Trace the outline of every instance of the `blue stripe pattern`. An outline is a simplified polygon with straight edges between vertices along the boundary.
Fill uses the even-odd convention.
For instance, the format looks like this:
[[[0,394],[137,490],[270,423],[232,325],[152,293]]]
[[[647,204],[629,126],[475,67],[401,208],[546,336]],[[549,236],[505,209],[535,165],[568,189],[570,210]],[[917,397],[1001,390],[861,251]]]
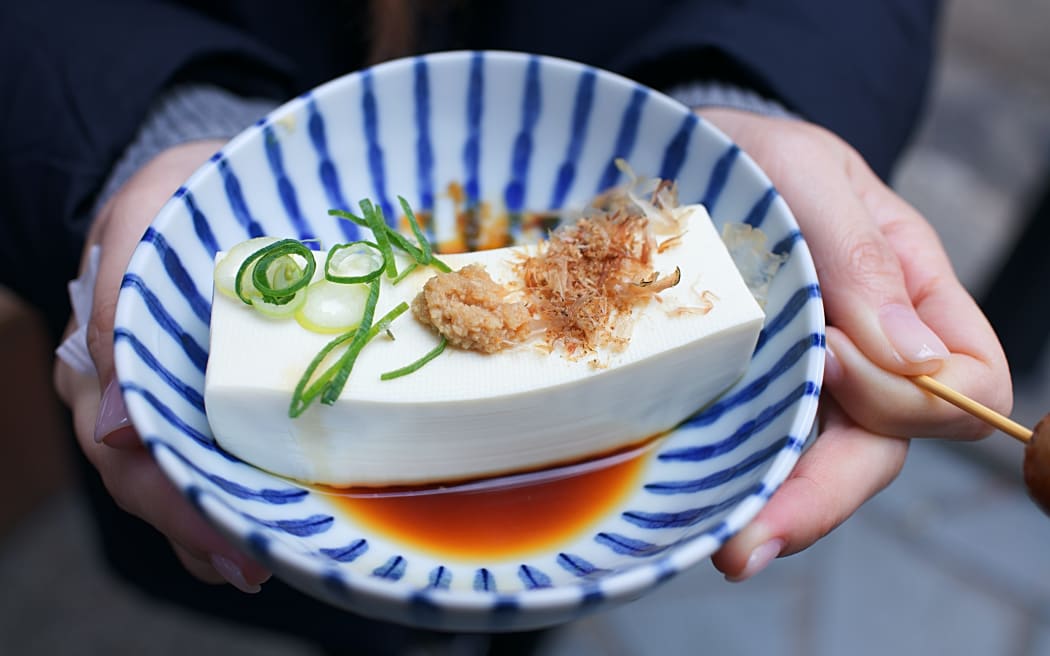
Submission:
[[[577,163],[588,133],[589,118],[594,100],[594,92],[597,76],[595,70],[586,70],[580,77],[577,86],[571,125],[569,143],[563,160],[559,168],[554,189],[548,207],[554,209],[564,207],[566,198],[575,178]]]
[[[251,519],[260,525],[299,537],[309,537],[325,532],[331,528],[335,520],[331,515],[313,515],[305,518],[281,519],[274,520],[251,517]]]
[[[741,149],[733,143],[716,162],[701,202],[711,214],[715,213],[718,200],[727,183],[733,165],[737,160]]]
[[[752,208],[742,222],[753,227],[760,228],[769,212],[771,206],[778,196],[777,191],[771,185],[754,204]]]
[[[367,540],[363,539],[358,539],[345,546],[334,548],[323,548],[319,551],[327,557],[341,563],[347,563],[352,562],[368,551],[369,547]]]
[[[462,155],[464,170],[464,190],[468,206],[476,204],[480,198],[481,125],[484,107],[483,97],[484,91],[484,61],[482,53],[474,53],[470,62],[468,88],[465,106],[465,114],[467,129],[467,137],[462,149]]]
[[[126,342],[147,367],[163,380],[172,390],[203,414],[205,410],[203,394],[193,385],[187,383],[173,373],[148,349],[136,335],[125,328],[117,328],[114,332],[114,343]]]
[[[556,563],[563,568],[577,577],[584,578],[589,578],[604,574],[609,570],[598,567],[579,555],[560,553],[556,559]]]
[[[404,576],[407,566],[406,560],[401,555],[394,555],[382,565],[376,568],[372,571],[372,575],[376,577],[395,581],[399,580]]]
[[[636,558],[650,557],[661,553],[673,546],[669,544],[659,544],[616,533],[601,532],[595,536],[595,541],[611,550],[615,553]]]
[[[700,120],[695,114],[690,113],[682,119],[679,128],[665,150],[663,161],[660,168],[659,178],[667,180],[678,180],[680,171],[685,159],[689,143],[694,131]]]
[[[616,159],[623,159],[629,161],[634,148],[640,126],[643,108],[649,95],[648,91],[641,87],[636,87],[620,120],[617,135],[612,153],[606,165],[598,186],[595,190],[595,194],[601,193],[613,187],[618,183],[621,173],[616,164]]]
[[[694,480],[650,483],[644,486],[645,490],[658,494],[688,494],[711,489],[721,486],[744,474],[752,471],[777,455],[790,438],[785,437],[758,451],[752,453],[740,462],[731,466]]]
[[[156,249],[169,278],[189,304],[195,315],[205,324],[210,324],[211,305],[210,300],[199,293],[193,279],[181,261],[178,253],[169,247],[164,237],[151,228],[147,228],[142,238],[143,243],[152,243]],[[214,255],[217,250],[210,250],[210,255]]]
[[[241,185],[239,179],[231,168],[227,159],[221,157],[217,162],[217,168],[222,178],[227,199],[234,218],[244,229],[248,237],[252,238],[264,235],[264,231],[258,222],[253,217],[244,198]]]
[[[533,57],[528,64],[521,111],[521,127],[515,139],[512,151],[510,179],[505,189],[504,198],[508,211],[513,214],[520,213],[523,209],[528,172],[533,148],[533,140],[532,133],[539,118],[541,107],[541,100],[538,58]]]
[[[379,135],[379,115],[374,90],[374,82],[372,70],[364,70],[362,74],[362,96],[361,101],[363,120],[363,135],[367,145],[367,161],[372,180],[372,186],[378,205],[382,209],[388,225],[395,225],[395,218],[393,214],[393,209],[388,197],[386,185],[386,172],[384,154]]]
[[[129,273],[124,276],[122,283],[122,289],[134,289],[145,303],[150,314],[161,329],[172,337],[181,347],[184,352],[201,373],[206,372],[207,350],[198,344],[192,336],[171,315],[157,296],[139,275],[133,273]]]
[[[414,86],[415,126],[417,131],[416,144],[417,183],[419,190],[419,208],[424,211],[432,211],[434,207],[434,152],[430,130],[431,112],[431,98],[428,68],[424,59],[418,58],[414,65]],[[432,222],[427,226],[432,228]]]
[[[428,587],[435,589],[448,589],[452,581],[452,574],[449,569],[442,565],[433,569],[428,576]]]
[[[218,243],[211,229],[209,220],[198,207],[195,201],[193,193],[182,187],[180,188],[175,195],[176,198],[182,198],[191,217],[195,232],[208,253],[213,255],[220,250]],[[149,228],[148,232],[153,230]]]
[[[481,568],[476,571],[473,582],[473,589],[477,591],[492,592],[496,592],[496,583],[490,571],[485,568]]]
[[[315,99],[309,93],[304,96],[306,102],[308,118],[307,124],[310,140],[318,159],[318,178],[324,190],[328,206],[349,212],[350,208],[345,199],[340,182],[340,176],[329,151],[324,118],[319,110]],[[347,241],[355,241],[359,239],[359,231],[357,225],[349,221],[337,221]]]
[[[552,582],[551,577],[535,567],[523,564],[519,567],[518,574],[519,578],[527,589],[534,589],[552,587]]]
[[[254,488],[207,471],[178,451],[163,443],[156,440],[147,440],[148,445],[155,451],[163,449],[182,462],[184,466],[188,467],[223,491],[237,498],[272,505],[285,505],[297,503],[304,501],[308,495],[307,491],[301,488],[290,487],[282,488]]]
[[[205,494],[237,513],[243,524],[231,528],[241,544],[278,573],[292,561],[295,577],[312,570],[329,600],[357,611],[373,597],[356,582],[366,576],[373,586],[395,581],[409,613],[400,619],[438,628],[450,617],[479,616],[475,629],[511,629],[532,616],[528,597],[568,585],[578,588],[564,619],[664,581],[686,565],[674,550],[687,543],[714,551],[748,520],[737,509],[769,499],[803,449],[815,415],[825,343],[820,291],[801,234],[769,181],[756,174],[737,145],[728,145],[695,115],[646,88],[590,68],[533,56],[473,52],[423,56],[353,74],[334,86],[313,90],[266,118],[210,160],[209,169],[180,188],[141,240],[148,256],[136,258],[121,284],[121,317],[113,335],[122,389],[146,444],[178,483],[186,496],[203,511]],[[437,190],[462,182],[468,212],[487,202],[493,213],[572,208],[586,200],[578,194],[604,191],[622,181],[616,159],[624,158],[638,174],[678,179],[680,197],[703,201],[717,225],[737,220],[765,231],[775,253],[788,256],[770,291],[765,322],[746,376],[718,399],[686,420],[657,448],[631,501],[581,540],[550,554],[535,554],[516,564],[447,560],[369,536],[331,507],[324,494],[269,477],[218,447],[208,427],[203,387],[208,358],[207,327],[211,317],[212,256],[243,239],[266,234],[359,239],[358,226],[326,216],[326,208],[348,209],[344,189],[368,189],[392,226],[398,222],[387,189],[414,200],[416,209],[432,213],[440,204]],[[445,612],[446,596],[470,593],[488,601]],[[605,580],[647,568],[628,585],[605,584]],[[554,113],[544,99],[572,100],[572,110]],[[360,109],[360,122],[346,126],[346,108]],[[549,199],[550,208],[531,208],[532,198]],[[280,199],[277,211],[261,207],[268,198]],[[346,144],[359,162],[339,157]],[[388,84],[380,75],[404,76]]]
[[[313,240],[315,236],[310,225],[302,214],[296,190],[288,175],[284,166],[281,144],[271,124],[263,126],[263,141],[268,162],[273,176],[277,184],[277,189],[284,209],[294,228],[299,239],[304,241]]]

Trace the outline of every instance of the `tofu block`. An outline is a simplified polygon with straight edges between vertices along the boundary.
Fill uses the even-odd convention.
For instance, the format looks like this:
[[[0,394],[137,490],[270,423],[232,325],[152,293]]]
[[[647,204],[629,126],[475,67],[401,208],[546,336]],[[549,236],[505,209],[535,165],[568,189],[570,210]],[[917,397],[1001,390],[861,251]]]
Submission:
[[[469,480],[577,461],[640,443],[667,431],[720,395],[746,372],[765,316],[746,286],[702,206],[688,206],[684,234],[674,246],[654,255],[654,269],[665,274],[680,268],[682,281],[635,311],[636,319],[629,345],[619,353],[598,353],[602,366],[594,366],[589,358],[575,359],[528,344],[490,355],[450,348],[421,369],[401,378],[381,382],[380,374],[416,360],[437,345],[438,336],[407,312],[390,326],[395,340],[380,335],[364,348],[338,401],[330,407],[315,403],[296,419],[287,413],[295,385],[316,353],[333,337],[304,330],[295,320],[273,320],[222,294],[215,294],[205,395],[208,418],[217,442],[227,451],[260,468],[304,482],[341,486],[393,486]],[[442,257],[453,269],[480,262],[498,283],[511,280],[518,249],[503,249]],[[396,286],[383,281],[376,318],[402,301],[411,302],[434,271],[419,269]],[[711,300],[709,312],[697,310]]]

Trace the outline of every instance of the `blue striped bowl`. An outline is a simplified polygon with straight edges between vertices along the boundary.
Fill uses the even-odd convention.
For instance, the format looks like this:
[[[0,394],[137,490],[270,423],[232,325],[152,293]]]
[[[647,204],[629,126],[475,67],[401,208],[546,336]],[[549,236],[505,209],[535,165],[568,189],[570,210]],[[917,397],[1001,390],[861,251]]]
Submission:
[[[335,80],[284,105],[234,139],[193,176],[163,208],[135,252],[124,279],[116,316],[115,361],[131,419],[164,472],[216,526],[294,587],[349,610],[398,622],[447,630],[511,630],[553,625],[636,597],[711,554],[756,514],[795,464],[814,423],[824,357],[823,307],[811,258],[790,211],[755,164],[720,133],[673,100],[616,75],[566,61],[512,53],[463,51],[399,60]],[[581,534],[544,553],[474,562],[441,557],[366,530],[333,506],[329,498],[249,466],[215,447],[201,397],[208,354],[212,262],[214,253],[256,234],[318,238],[326,245],[354,238],[354,225],[327,217],[329,207],[349,208],[365,196],[388,206],[400,194],[421,210],[433,210],[450,182],[460,183],[467,205],[486,203],[513,218],[530,210],[582,206],[598,192],[623,180],[613,161],[622,156],[640,173],[678,180],[682,202],[704,201],[717,223],[746,222],[760,227],[788,259],[772,284],[765,328],[747,375],[722,398],[676,428],[646,463],[641,483],[618,508]],[[451,227],[437,222],[438,238]]]

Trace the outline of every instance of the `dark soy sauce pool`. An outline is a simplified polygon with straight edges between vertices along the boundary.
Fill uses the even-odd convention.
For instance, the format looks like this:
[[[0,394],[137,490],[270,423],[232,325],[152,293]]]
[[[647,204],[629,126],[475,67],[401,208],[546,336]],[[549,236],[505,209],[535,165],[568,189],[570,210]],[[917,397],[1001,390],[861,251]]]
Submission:
[[[400,488],[323,488],[337,506],[362,527],[395,541],[443,556],[468,559],[509,557],[542,550],[574,538],[625,500],[639,484],[642,470],[653,449],[651,443],[585,462],[555,468],[444,487]]]

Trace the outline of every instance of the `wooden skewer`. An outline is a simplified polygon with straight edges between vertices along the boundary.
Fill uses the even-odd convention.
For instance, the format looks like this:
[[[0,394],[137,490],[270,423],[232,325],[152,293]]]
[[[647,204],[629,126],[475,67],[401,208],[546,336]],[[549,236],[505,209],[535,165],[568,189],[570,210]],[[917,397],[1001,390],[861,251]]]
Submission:
[[[925,390],[958,407],[1012,437],[1024,443],[1028,443],[1031,439],[1033,431],[1022,425],[1002,415],[958,392],[952,388],[926,375],[912,377],[913,382]]]

